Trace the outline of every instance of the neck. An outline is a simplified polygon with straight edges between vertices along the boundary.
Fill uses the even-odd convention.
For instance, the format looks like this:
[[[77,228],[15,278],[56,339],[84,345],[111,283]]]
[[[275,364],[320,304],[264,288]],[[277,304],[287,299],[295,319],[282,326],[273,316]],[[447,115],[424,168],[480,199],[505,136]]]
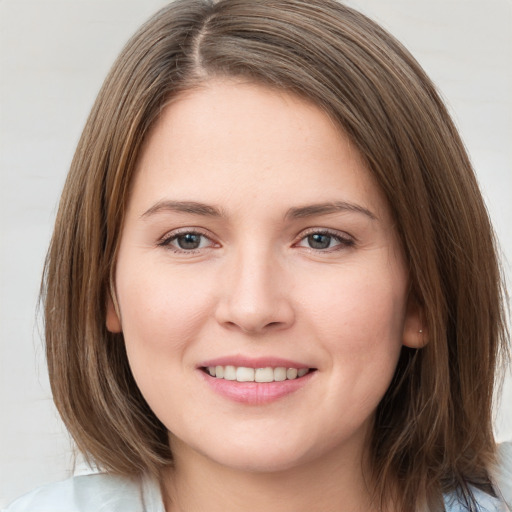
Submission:
[[[308,461],[280,471],[252,471],[228,467],[218,463],[193,450],[177,440],[173,440],[172,445],[175,462],[174,467],[165,471],[162,476],[162,486],[164,490],[164,500],[167,512],[187,512],[192,510],[199,512],[236,512],[249,509],[253,512],[309,512],[313,510],[324,512],[375,512],[379,509],[371,502],[370,491],[364,475],[361,453],[339,453],[335,451],[320,460]]]

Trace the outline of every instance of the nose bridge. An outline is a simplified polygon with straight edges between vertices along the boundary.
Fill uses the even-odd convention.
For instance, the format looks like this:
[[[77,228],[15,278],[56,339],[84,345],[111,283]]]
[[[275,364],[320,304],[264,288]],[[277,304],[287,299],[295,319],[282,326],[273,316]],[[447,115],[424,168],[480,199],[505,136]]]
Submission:
[[[246,333],[258,333],[270,329],[283,328],[290,325],[293,321],[294,314],[290,298],[288,294],[289,289],[285,284],[285,277],[282,263],[269,245],[255,243],[254,240],[240,246],[235,250],[224,271],[226,277],[223,297],[219,305],[218,318],[221,323],[231,326],[236,326]]]

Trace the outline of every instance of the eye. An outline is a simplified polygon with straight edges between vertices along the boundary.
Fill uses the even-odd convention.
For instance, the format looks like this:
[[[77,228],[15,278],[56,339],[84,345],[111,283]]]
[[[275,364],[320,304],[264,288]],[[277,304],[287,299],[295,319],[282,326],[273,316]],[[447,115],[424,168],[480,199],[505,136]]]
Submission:
[[[348,237],[348,235],[344,235],[327,231],[314,231],[302,237],[297,245],[298,246],[320,251],[336,250],[346,248],[354,245],[354,240]]]
[[[202,249],[214,246],[214,244],[205,234],[195,231],[183,231],[176,233],[171,233],[158,243],[159,246],[172,248],[177,252],[193,252]]]

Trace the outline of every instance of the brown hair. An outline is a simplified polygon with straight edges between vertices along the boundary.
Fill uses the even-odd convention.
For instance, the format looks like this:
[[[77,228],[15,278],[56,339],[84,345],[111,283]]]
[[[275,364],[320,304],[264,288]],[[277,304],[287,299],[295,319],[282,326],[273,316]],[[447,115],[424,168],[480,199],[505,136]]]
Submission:
[[[45,269],[43,288],[48,366],[55,403],[78,447],[89,460],[110,471],[127,474],[158,470],[172,462],[166,429],[145,403],[130,372],[121,334],[112,334],[106,331],[106,304],[132,177],[144,138],[169,99],[213,76],[239,76],[306,97],[330,115],[357,146],[391,206],[410,271],[411,288],[422,308],[429,343],[421,350],[403,348],[394,379],[377,411],[371,446],[376,497],[385,503],[392,498],[400,511],[413,510],[420,502],[439,507],[442,492],[458,488],[472,504],[470,484],[492,492],[488,472],[495,454],[491,410],[497,363],[506,339],[501,282],[492,229],[466,151],[435,88],[416,61],[392,36],[361,14],[332,0],[177,0],[152,17],[127,44],[104,83],[82,134],[64,189]],[[398,495],[388,496],[390,487],[399,489]]]

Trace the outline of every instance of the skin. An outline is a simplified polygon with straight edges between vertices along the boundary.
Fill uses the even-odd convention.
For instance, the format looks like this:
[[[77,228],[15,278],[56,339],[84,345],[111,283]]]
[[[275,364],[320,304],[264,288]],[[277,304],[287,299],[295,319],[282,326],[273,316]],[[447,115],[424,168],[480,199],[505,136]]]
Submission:
[[[117,259],[115,289],[119,307],[108,304],[107,327],[113,332],[123,332],[132,372],[149,405],[166,426],[177,465],[163,474],[167,510],[228,511],[251,507],[251,511],[372,510],[365,472],[368,438],[376,408],[392,379],[402,344],[418,348],[423,342],[420,311],[408,294],[407,271],[387,204],[354,146],[319,108],[296,96],[242,81],[216,79],[178,97],[167,106],[145,143],[134,181]],[[305,385],[295,392],[268,403],[256,405],[236,402],[213,391],[198,368],[202,361],[225,356],[282,357],[316,369]],[[168,201],[201,203],[219,211],[176,211]],[[185,233],[196,232],[201,245],[193,250],[178,247]],[[307,205],[342,204],[336,211],[295,210]],[[324,247],[312,246],[311,232],[319,233]]]

